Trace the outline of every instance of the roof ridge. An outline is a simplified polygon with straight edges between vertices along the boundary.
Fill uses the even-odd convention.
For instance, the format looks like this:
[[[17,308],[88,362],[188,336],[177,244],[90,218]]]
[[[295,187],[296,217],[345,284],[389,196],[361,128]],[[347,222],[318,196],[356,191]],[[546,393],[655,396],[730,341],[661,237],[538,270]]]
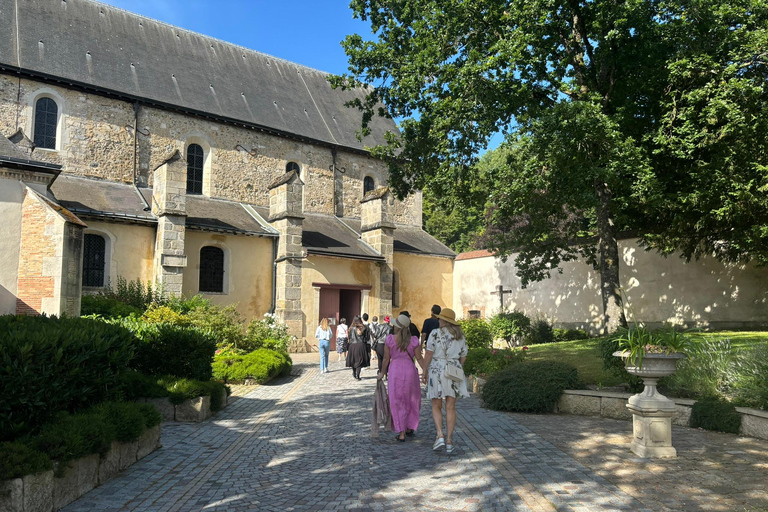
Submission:
[[[81,0],[85,2],[100,5],[132,16],[141,18],[173,29],[221,43],[228,46],[253,53],[262,57],[265,57],[311,71],[327,75],[334,75],[332,73],[279,57],[218,38],[188,29],[132,11],[97,0]]]

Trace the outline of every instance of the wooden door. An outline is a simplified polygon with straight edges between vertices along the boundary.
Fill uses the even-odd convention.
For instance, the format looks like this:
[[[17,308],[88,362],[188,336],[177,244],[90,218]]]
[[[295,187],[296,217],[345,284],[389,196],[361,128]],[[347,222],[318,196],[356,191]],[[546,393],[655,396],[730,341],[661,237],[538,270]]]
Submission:
[[[316,325],[319,325],[321,318],[329,318],[329,324],[333,332],[330,350],[334,351],[336,347],[336,327],[340,318],[339,314],[340,298],[340,290],[332,288],[321,288],[320,293],[319,317],[316,321]]]

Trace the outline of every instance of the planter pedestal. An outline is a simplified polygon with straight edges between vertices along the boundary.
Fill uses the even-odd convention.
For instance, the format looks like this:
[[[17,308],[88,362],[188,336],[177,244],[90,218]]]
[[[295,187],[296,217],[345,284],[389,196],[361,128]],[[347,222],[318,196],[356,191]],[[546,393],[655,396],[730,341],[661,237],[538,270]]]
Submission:
[[[676,353],[674,354],[644,354],[641,366],[637,366],[626,359],[626,368],[628,373],[641,377],[645,386],[643,391],[629,398],[626,406],[633,416],[633,439],[631,445],[632,452],[641,457],[648,458],[668,458],[677,456],[676,450],[672,445],[672,435],[671,431],[672,419],[676,413],[676,407],[674,403],[656,390],[658,379],[673,374],[678,360],[686,356]],[[621,358],[625,355],[621,352],[617,352],[613,354]]]

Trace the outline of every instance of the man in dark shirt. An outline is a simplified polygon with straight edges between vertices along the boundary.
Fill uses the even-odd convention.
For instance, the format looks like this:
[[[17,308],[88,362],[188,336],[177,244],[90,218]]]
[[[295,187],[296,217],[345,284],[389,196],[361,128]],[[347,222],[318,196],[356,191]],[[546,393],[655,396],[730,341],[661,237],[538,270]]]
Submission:
[[[411,336],[414,336],[420,339],[420,334],[419,330],[412,321],[409,326],[409,331],[410,329]],[[408,311],[402,311],[398,314],[403,315],[404,315],[410,318],[410,315]],[[394,335],[394,325],[392,325],[391,324],[389,333]]]
[[[440,314],[442,310],[440,306],[435,304],[431,309],[431,317],[425,320],[422,328],[421,341],[422,344],[426,343],[427,339],[428,339],[431,332],[439,327],[439,321],[436,316]]]

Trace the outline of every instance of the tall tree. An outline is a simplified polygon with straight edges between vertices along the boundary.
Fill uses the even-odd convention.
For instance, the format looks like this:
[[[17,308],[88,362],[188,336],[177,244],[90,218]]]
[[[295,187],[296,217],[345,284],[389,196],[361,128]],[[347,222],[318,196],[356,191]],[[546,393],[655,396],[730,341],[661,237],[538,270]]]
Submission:
[[[658,178],[675,158],[679,176],[691,171],[690,154],[675,154],[674,132],[689,145],[689,126],[669,117],[676,95],[690,102],[690,118],[696,117],[695,90],[711,82],[704,75],[698,82],[685,79],[684,71],[671,88],[676,63],[690,50],[690,59],[706,54],[722,60],[728,53],[706,39],[718,36],[734,41],[728,31],[739,33],[754,26],[751,15],[765,20],[763,0],[563,0],[352,0],[354,15],[370,22],[377,41],[366,41],[354,34],[342,42],[350,60],[350,75],[331,79],[334,86],[368,85],[368,95],[353,103],[364,112],[364,125],[376,113],[403,119],[400,138],[392,134],[387,144],[372,151],[390,162],[391,186],[399,196],[428,184],[441,194],[456,186],[460,194],[472,187],[472,163],[491,135],[501,130],[508,135],[509,164],[490,177],[491,226],[484,238],[503,257],[520,250],[517,262],[523,282],[545,278],[564,261],[581,256],[595,257],[600,266],[605,329],[612,330],[624,321],[619,278],[618,232],[625,229],[657,232],[665,227],[656,210],[670,205],[670,181]],[[676,247],[680,237],[646,238],[646,243]],[[679,213],[683,217],[696,215],[695,205]],[[720,16],[696,16],[715,9]],[[706,116],[691,123],[706,124]]]

